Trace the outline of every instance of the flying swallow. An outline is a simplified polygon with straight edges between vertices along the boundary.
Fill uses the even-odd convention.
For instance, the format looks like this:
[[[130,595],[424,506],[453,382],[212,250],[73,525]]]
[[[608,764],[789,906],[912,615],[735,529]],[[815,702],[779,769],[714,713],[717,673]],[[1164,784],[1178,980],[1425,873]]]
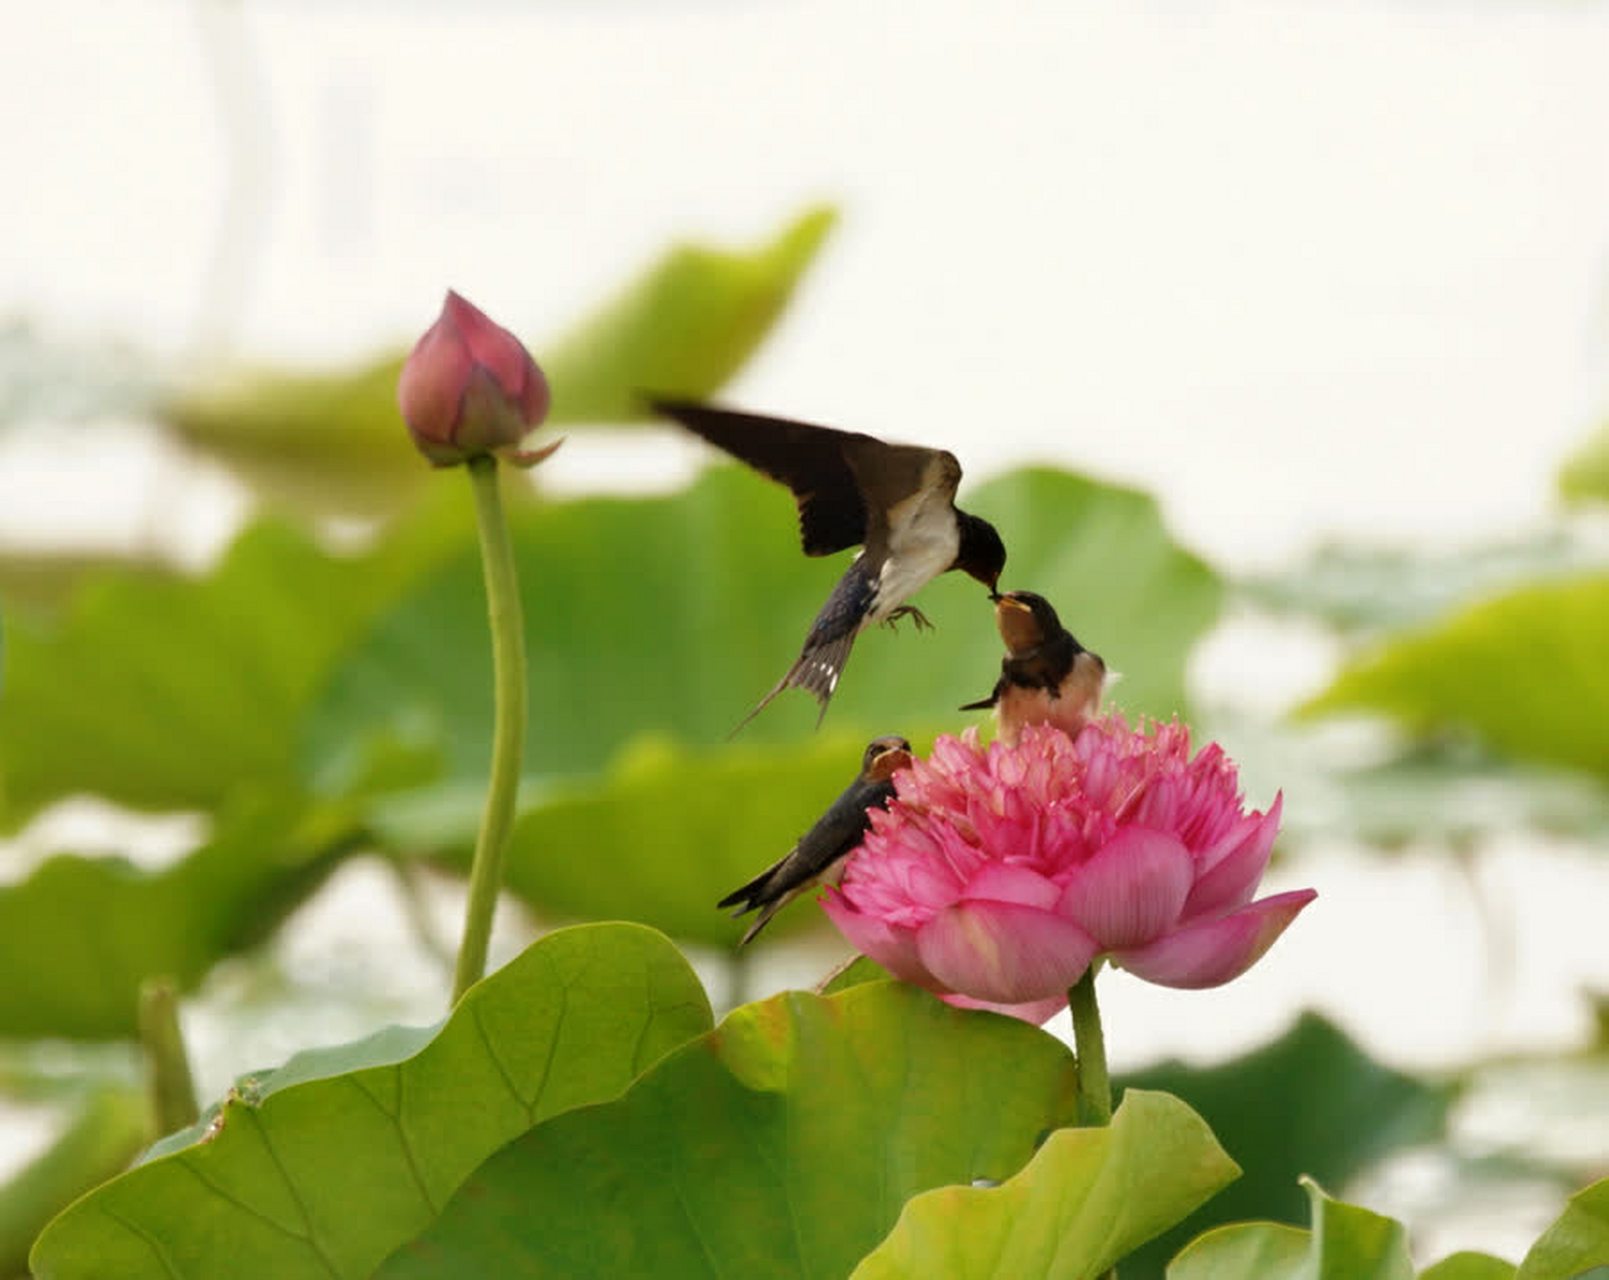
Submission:
[[[862,546],[815,619],[796,662],[733,732],[737,731],[787,687],[805,688],[817,699],[823,717],[858,633],[875,623],[890,624],[909,615],[919,630],[932,624],[907,600],[938,574],[959,568],[988,587],[992,598],[1007,554],[992,524],[955,507],[954,498],[962,473],[958,460],[947,451],[912,445],[890,444],[867,435],[793,421],[731,411],[693,402],[653,399],[651,407],[792,491],[798,508],[802,546],[807,556],[820,556]]]
[[[874,739],[865,750],[859,775],[783,858],[717,904],[719,908],[736,907],[735,916],[759,908],[761,913],[740,941],[740,946],[749,943],[782,907],[819,882],[836,883],[849,853],[858,846],[870,824],[869,809],[885,808],[894,794],[893,774],[911,764],[911,746],[902,736],[887,736]]]
[[[988,697],[962,706],[962,711],[994,707],[1000,738],[1008,745],[1014,745],[1024,725],[1048,722],[1074,736],[1098,709],[1106,674],[1105,664],[1098,655],[1084,648],[1062,625],[1052,605],[1043,597],[1033,592],[1013,591],[999,596],[996,605],[996,623],[1007,649],[995,687]]]

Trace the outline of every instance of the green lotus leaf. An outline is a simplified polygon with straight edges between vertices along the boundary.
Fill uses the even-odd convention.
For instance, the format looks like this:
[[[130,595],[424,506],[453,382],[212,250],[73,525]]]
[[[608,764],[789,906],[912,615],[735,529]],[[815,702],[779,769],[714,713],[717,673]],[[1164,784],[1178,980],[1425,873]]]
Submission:
[[[1518,1280],[1590,1280],[1601,1280],[1594,1268],[1609,1268],[1609,1178],[1590,1185],[1571,1198],[1565,1211],[1527,1253],[1518,1271]]]
[[[417,1035],[376,1037],[287,1066],[285,1077],[234,1091],[185,1145],[156,1156],[70,1206],[41,1235],[30,1261],[39,1280],[117,1276],[121,1280],[169,1280],[176,1274],[263,1280],[369,1276],[384,1256],[428,1225],[470,1172],[501,1145],[558,1114],[613,1099],[658,1058],[711,1026],[708,1004],[694,973],[665,938],[633,924],[586,925],[549,934],[468,992],[448,1020],[419,1048]]]
[[[909,1197],[939,1185],[1008,1178],[1027,1162],[1040,1136],[1071,1118],[1074,1082],[1071,1056],[1062,1044],[1034,1027],[995,1015],[955,1010],[903,984],[873,982],[828,998],[791,992],[733,1011],[714,1032],[672,1053],[616,1102],[571,1113],[539,1126],[498,1152],[468,1180],[430,1229],[391,1258],[376,1274],[386,1280],[497,1276],[503,1280],[639,1276],[843,1277],[888,1233]]]
[[[1271,1223],[1245,1223],[1219,1228],[1193,1241],[1167,1268],[1167,1280],[1413,1280],[1414,1273],[1403,1227],[1392,1219],[1329,1198],[1312,1181],[1307,1182],[1313,1225],[1309,1232]]]
[[[1305,1173],[1341,1185],[1395,1149],[1435,1140],[1444,1132],[1447,1111],[1455,1094],[1452,1086],[1422,1082],[1376,1064],[1335,1026],[1317,1015],[1305,1014],[1277,1040],[1218,1066],[1199,1069],[1175,1061],[1120,1077],[1119,1087],[1166,1091],[1182,1099],[1205,1119],[1225,1149],[1243,1169],[1243,1176],[1179,1226],[1142,1248],[1122,1265],[1124,1280],[1161,1277],[1168,1261],[1187,1241],[1214,1225],[1238,1219],[1263,1218],[1294,1224],[1305,1220],[1308,1202],[1297,1181]]]
[[[912,1280],[940,1276],[953,1280],[1018,1276],[1057,1280],[1094,1280],[1138,1245],[1176,1223],[1239,1173],[1199,1116],[1170,1095],[1129,1090],[1108,1128],[1062,1129],[1052,1134],[1024,1169],[998,1188],[943,1187],[909,1200],[891,1235],[854,1270],[854,1280]]]

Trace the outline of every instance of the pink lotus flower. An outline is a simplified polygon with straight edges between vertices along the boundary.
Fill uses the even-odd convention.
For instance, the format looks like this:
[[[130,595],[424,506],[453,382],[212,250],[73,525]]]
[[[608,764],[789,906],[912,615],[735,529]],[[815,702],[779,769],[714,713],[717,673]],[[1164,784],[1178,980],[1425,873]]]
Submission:
[[[475,456],[494,452],[517,465],[532,466],[553,452],[558,442],[528,453],[516,449],[519,442],[547,416],[551,396],[545,376],[520,341],[455,292],[448,291],[439,317],[417,343],[404,365],[398,383],[398,405],[416,446],[437,466],[455,465]]]
[[[1066,1003],[1066,991],[1100,955],[1145,980],[1182,989],[1217,986],[1239,976],[1261,957],[1315,893],[1304,889],[1252,902],[1278,828],[1281,798],[1265,813],[1243,811],[1235,766],[1215,743],[1190,756],[1189,730],[1178,722],[1136,730],[1116,715],[1088,723],[1074,739],[1051,725],[1028,725],[1015,745],[979,746],[976,731],[937,740],[932,755],[895,775],[897,794],[886,811],[871,812],[871,829],[822,905],[849,942],[900,978],[933,990],[954,1004],[988,1007],[1041,1023]]]

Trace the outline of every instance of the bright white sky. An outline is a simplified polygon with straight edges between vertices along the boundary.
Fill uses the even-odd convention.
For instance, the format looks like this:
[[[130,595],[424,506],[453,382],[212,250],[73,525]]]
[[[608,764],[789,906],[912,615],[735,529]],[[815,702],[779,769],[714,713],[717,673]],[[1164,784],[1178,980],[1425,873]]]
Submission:
[[[896,3],[892,0],[492,5],[245,3],[243,25],[198,0],[60,0],[0,16],[0,78],[15,105],[0,121],[10,183],[0,264],[0,309],[44,318],[58,333],[114,332],[171,353],[222,335],[242,354],[335,360],[420,331],[451,282],[522,333],[549,334],[677,233],[756,240],[810,199],[838,200],[846,218],[798,308],[732,394],[750,405],[951,445],[976,475],[1039,457],[1138,482],[1162,494],[1175,529],[1208,554],[1246,564],[1280,561],[1324,534],[1436,543],[1534,522],[1548,507],[1555,463],[1609,407],[1609,163],[1609,7],[1585,4],[1192,2]],[[232,169],[212,71],[264,111],[248,139],[240,222],[263,250],[209,272]],[[0,508],[37,490],[36,450],[0,466]]]

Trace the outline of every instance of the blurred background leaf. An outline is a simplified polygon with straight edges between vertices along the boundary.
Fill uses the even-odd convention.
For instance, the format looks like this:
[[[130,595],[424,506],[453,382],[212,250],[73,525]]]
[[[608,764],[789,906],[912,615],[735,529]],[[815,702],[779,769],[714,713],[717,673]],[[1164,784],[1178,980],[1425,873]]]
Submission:
[[[531,348],[554,390],[549,426],[572,427],[596,422],[619,423],[643,417],[637,394],[644,389],[695,397],[711,396],[745,363],[785,307],[836,220],[834,210],[823,206],[801,213],[768,242],[751,251],[727,251],[694,243],[674,247],[561,339]],[[395,352],[353,371],[318,374],[242,370],[185,388],[163,405],[162,416],[181,437],[228,462],[260,489],[299,508],[344,514],[392,511],[428,486],[432,473],[406,444],[395,405],[396,385],[406,351]]]
[[[1523,588],[1473,606],[1420,631],[1391,640],[1347,665],[1329,689],[1305,707],[1307,714],[1364,709],[1385,712],[1420,736],[1467,730],[1497,750],[1515,758],[1578,767],[1609,778],[1609,662],[1605,662],[1605,637],[1609,635],[1609,576],[1596,575]]]
[[[351,839],[304,822],[297,808],[277,796],[258,799],[221,818],[215,835],[205,844],[162,871],[143,871],[121,858],[60,855],[47,860],[21,882],[0,887],[0,970],[29,979],[0,984],[0,1037],[45,1036],[77,1038],[133,1037],[137,1031],[137,993],[144,977],[169,976],[188,990],[222,957],[247,948],[267,937],[298,903],[314,892],[351,848]]]
[[[404,534],[389,539],[371,555],[338,557],[323,551],[306,533],[265,521],[245,530],[216,568],[198,579],[134,570],[109,571],[84,583],[60,620],[14,619],[5,653],[5,714],[0,729],[0,815],[13,826],[49,801],[86,791],[135,809],[211,808],[225,804],[237,789],[290,783],[294,775],[295,726],[334,658],[366,618],[441,549],[441,539]]]
[[[1564,462],[1559,475],[1559,491],[1566,501],[1581,504],[1609,501],[1609,422],[1602,426]]]

